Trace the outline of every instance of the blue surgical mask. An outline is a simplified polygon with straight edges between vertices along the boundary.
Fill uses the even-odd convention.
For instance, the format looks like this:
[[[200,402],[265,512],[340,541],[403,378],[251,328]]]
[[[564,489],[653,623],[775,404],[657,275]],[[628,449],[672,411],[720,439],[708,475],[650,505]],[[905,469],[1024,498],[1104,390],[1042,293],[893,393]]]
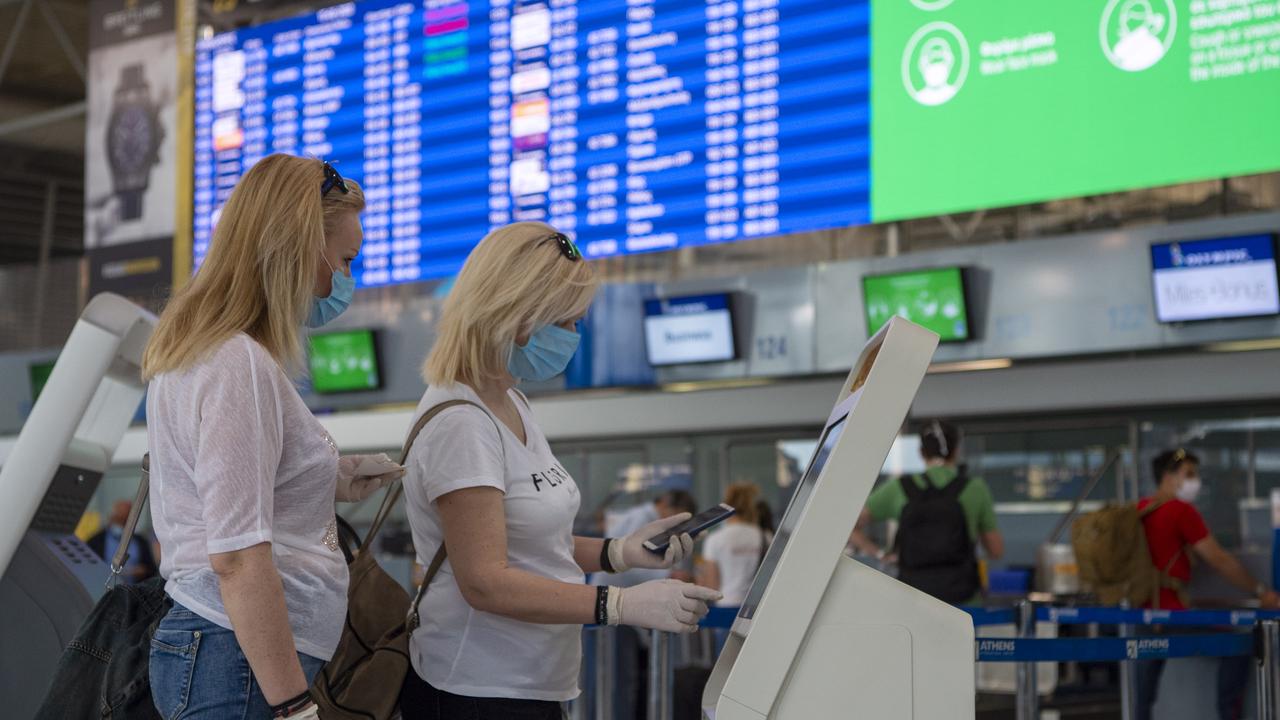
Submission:
[[[341,315],[348,307],[352,299],[355,287],[354,278],[347,275],[341,271],[334,269],[332,275],[330,295],[324,298],[313,297],[312,307],[306,324],[310,328],[319,328]],[[326,258],[324,263],[329,264]]]
[[[564,372],[579,346],[581,336],[577,332],[565,329],[557,325],[547,325],[533,333],[526,346],[514,345],[507,367],[511,375],[519,380],[538,381],[548,380]]]

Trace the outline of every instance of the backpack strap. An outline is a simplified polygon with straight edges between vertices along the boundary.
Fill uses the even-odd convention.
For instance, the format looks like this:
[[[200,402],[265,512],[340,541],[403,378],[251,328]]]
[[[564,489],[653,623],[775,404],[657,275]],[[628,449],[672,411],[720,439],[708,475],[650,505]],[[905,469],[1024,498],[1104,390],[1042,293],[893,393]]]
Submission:
[[[959,497],[968,486],[970,479],[966,472],[961,467],[951,482],[941,489],[941,492],[948,497],[958,501]]]
[[[370,546],[401,496],[403,491],[402,481],[396,480],[387,490],[369,531],[358,550],[362,552]],[[414,442],[427,424],[444,410],[463,405],[470,405],[485,410],[475,403],[465,400],[452,400],[435,405],[420,417],[411,430],[401,452],[399,464],[403,466],[407,461]]]
[[[144,454],[141,465],[141,475],[133,503],[123,528],[120,542],[111,560],[110,571],[105,589],[110,590],[117,582],[129,558],[129,551],[143,507],[148,497],[149,489],[149,475],[150,463],[149,452]]]
[[[917,500],[926,494],[931,483],[924,477],[924,483],[926,487],[922,487],[918,481],[921,477],[912,475],[904,475],[899,478],[899,482],[909,503]]]

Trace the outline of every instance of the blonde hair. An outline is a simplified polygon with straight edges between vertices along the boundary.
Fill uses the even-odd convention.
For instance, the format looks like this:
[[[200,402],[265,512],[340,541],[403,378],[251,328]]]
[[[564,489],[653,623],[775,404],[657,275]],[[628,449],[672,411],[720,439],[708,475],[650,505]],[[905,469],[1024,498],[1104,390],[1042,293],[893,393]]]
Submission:
[[[557,230],[541,222],[518,222],[492,230],[470,253],[445,302],[437,330],[437,337],[422,369],[427,384],[477,383],[503,377],[516,338],[551,324],[564,322],[587,312],[599,283],[587,262],[565,258],[553,237]]]
[[[301,327],[310,309],[318,263],[325,248],[325,239],[342,213],[362,211],[365,197],[357,183],[347,179],[347,194],[335,187],[321,198],[321,186],[325,178],[321,160],[273,153],[259,161],[240,179],[223,209],[208,252],[196,276],[168,301],[143,356],[143,376],[147,381],[161,373],[185,369],[241,331],[261,344],[283,368],[294,373],[304,370]]]
[[[760,498],[760,490],[756,484],[748,482],[739,482],[729,485],[726,490],[724,502],[735,509],[737,518],[743,521],[754,525],[759,523],[759,510],[758,505]]]

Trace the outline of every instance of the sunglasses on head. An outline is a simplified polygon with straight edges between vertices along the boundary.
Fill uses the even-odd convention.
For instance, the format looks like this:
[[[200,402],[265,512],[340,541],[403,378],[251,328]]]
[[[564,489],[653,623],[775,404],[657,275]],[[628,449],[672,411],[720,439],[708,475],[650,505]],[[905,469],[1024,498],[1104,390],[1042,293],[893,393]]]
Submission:
[[[324,179],[321,186],[321,197],[326,196],[330,190],[337,188],[342,194],[349,194],[349,189],[344,179],[329,162],[325,161],[322,166],[324,174]]]
[[[576,245],[569,237],[564,234],[559,232],[554,232],[547,240],[555,242],[562,255],[569,260],[575,262],[580,261],[584,258]]]

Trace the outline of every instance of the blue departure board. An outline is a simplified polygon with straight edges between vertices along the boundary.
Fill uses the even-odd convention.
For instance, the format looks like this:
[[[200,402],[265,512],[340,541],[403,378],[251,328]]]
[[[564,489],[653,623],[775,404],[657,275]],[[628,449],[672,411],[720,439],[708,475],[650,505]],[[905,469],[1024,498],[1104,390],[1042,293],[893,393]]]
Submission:
[[[452,275],[488,229],[517,220],[543,220],[574,236],[588,258],[685,247],[870,222],[869,3],[823,0],[580,0],[362,1],[203,39],[198,43],[196,66],[194,249],[197,266],[207,249],[220,210],[241,174],[265,154],[284,152],[325,158],[366,188],[365,245],[354,267],[359,286],[369,287]]]

